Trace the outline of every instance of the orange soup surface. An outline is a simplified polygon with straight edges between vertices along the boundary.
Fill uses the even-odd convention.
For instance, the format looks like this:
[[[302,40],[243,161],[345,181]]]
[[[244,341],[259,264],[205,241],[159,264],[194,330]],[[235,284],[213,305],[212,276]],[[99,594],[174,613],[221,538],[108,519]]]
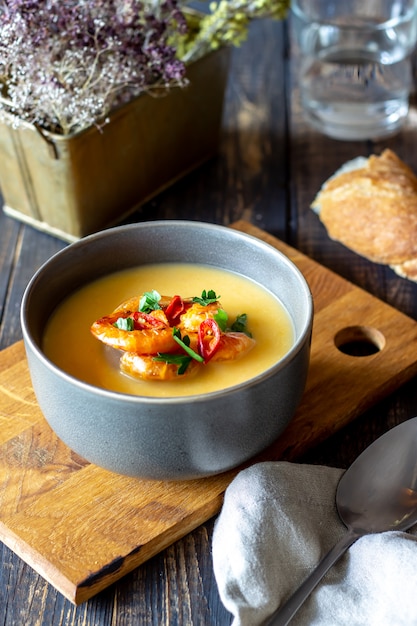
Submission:
[[[60,368],[69,374],[92,385],[123,393],[156,397],[167,397],[193,395],[211,392],[235,385],[253,377],[268,369],[286,354],[294,342],[294,330],[289,314],[277,298],[267,290],[255,282],[235,273],[208,266],[189,264],[154,264],[117,272],[92,282],[71,295],[59,305],[49,320],[45,331],[43,348],[47,357]],[[203,290],[213,290],[218,294],[221,305],[232,321],[240,314],[247,314],[248,328],[256,342],[255,347],[247,354],[237,360],[225,362],[210,362],[200,368],[196,375],[185,377],[179,376],[173,381],[148,381],[136,380],[120,372],[118,365],[119,351],[109,348],[92,336],[90,326],[97,319],[112,312],[120,303],[132,297],[152,290],[167,296],[179,295],[185,297],[200,296]]]

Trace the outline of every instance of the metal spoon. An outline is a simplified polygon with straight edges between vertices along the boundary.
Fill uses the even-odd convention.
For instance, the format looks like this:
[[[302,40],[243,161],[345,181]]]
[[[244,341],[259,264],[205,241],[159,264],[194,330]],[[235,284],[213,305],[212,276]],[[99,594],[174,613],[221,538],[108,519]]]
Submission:
[[[363,535],[391,530],[407,530],[417,521],[417,416],[395,427],[380,437],[363,452],[343,475],[338,484],[336,495],[336,505],[340,518],[349,530],[328,553],[298,589],[266,622],[264,626],[285,626],[291,619],[328,570],[357,539]]]

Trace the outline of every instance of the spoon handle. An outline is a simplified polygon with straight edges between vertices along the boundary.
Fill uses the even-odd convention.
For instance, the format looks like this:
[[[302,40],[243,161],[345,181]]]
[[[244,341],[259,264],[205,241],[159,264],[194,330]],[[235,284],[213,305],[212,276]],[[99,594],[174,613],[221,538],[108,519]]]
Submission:
[[[359,537],[361,535],[349,530],[322,559],[317,566],[285,603],[279,607],[265,623],[264,626],[286,626],[307,598],[324,576],[330,568]]]

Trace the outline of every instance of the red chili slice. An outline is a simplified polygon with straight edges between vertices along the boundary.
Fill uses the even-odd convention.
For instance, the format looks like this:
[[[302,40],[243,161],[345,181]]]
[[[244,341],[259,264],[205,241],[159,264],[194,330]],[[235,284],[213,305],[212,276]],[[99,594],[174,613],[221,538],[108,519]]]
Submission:
[[[185,309],[184,303],[182,299],[178,294],[173,297],[165,310],[165,314],[170,323],[171,326],[174,326]]]
[[[144,313],[136,310],[133,314],[134,324],[135,330],[144,330],[152,328],[161,329],[166,327],[165,323],[151,314]]]
[[[221,331],[219,325],[214,319],[209,318],[200,323],[198,334],[198,343],[199,351],[206,364],[214,355],[220,346]]]

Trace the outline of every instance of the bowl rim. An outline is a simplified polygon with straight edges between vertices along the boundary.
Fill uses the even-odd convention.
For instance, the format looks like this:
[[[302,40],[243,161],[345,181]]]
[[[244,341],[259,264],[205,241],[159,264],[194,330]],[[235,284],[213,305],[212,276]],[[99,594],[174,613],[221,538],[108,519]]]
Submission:
[[[248,389],[271,377],[276,372],[284,368],[303,349],[306,339],[308,342],[312,330],[314,311],[313,297],[308,283],[301,271],[285,254],[270,244],[248,233],[222,225],[199,221],[185,220],[150,220],[150,221],[121,225],[102,230],[82,238],[55,253],[38,268],[29,281],[24,291],[20,308],[20,319],[24,343],[26,351],[31,350],[39,360],[52,374],[65,382],[93,395],[116,401],[122,400],[126,403],[157,405],[180,405],[205,402],[236,393],[244,389]],[[306,316],[304,325],[298,337],[286,354],[270,367],[253,377],[234,385],[218,390],[200,394],[160,397],[125,393],[98,387],[82,380],[66,372],[56,365],[46,356],[28,328],[26,321],[29,300],[44,271],[54,263],[57,258],[71,254],[74,249],[82,248],[96,241],[110,237],[115,233],[120,233],[133,230],[144,230],[148,228],[163,228],[168,226],[174,227],[178,226],[228,232],[233,236],[250,242],[273,253],[281,259],[291,270],[296,275],[305,295]]]

